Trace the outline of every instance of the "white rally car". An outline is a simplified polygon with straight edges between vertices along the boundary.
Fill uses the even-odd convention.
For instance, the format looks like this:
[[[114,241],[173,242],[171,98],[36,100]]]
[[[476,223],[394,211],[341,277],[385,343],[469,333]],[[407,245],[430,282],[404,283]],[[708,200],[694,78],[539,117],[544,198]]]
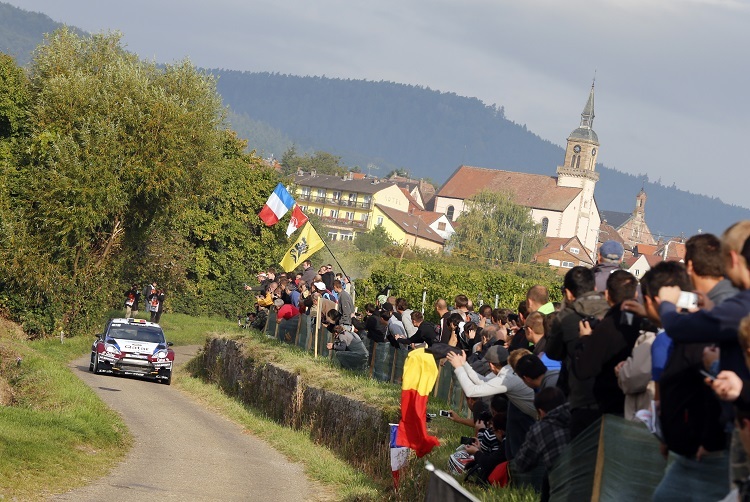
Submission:
[[[89,370],[95,373],[104,373],[141,376],[149,377],[169,385],[171,381],[172,370],[174,359],[174,351],[170,348],[172,343],[166,341],[162,328],[157,324],[142,319],[124,318],[117,318],[108,320],[104,334],[98,334],[97,339],[92,346],[91,358]]]

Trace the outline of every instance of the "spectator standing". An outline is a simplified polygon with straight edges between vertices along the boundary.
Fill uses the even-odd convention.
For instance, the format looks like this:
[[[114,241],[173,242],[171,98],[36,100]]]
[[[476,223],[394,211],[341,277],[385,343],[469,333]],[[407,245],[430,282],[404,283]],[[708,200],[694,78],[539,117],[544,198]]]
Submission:
[[[309,260],[305,260],[302,265],[303,271],[301,279],[309,286],[313,283],[316,275],[316,271],[312,266],[312,262]]]
[[[564,277],[563,285],[566,302],[565,308],[559,312],[552,323],[551,330],[547,334],[546,355],[553,360],[562,361],[563,365],[557,385],[567,391],[571,410],[571,438],[575,437],[598,418],[600,414],[593,392],[594,379],[578,379],[571,370],[579,337],[579,324],[581,320],[589,318],[601,319],[610,308],[602,294],[595,291],[595,279],[592,270],[582,266],[576,266],[569,270]]]
[[[338,302],[337,307],[342,316],[340,322],[346,331],[353,331],[352,326],[352,317],[354,313],[354,306],[352,298],[343,288],[343,283],[337,279],[333,283],[333,290],[338,296]]]
[[[164,289],[159,289],[157,292],[157,297],[158,303],[156,312],[154,318],[153,322],[160,323],[161,316],[163,312],[164,308],[165,297],[166,295]]]
[[[623,311],[620,306],[627,300],[635,300],[637,291],[638,282],[635,276],[624,270],[615,270],[608,276],[605,297],[611,307],[600,322],[593,329],[587,320],[580,321],[580,336],[572,362],[572,373],[580,380],[594,379],[593,392],[600,415],[606,413],[623,416],[625,395],[617,384],[616,366],[630,355],[640,334],[641,319],[631,312]]]
[[[624,253],[624,248],[618,241],[610,240],[605,242],[600,246],[597,258],[597,264],[593,269],[595,277],[595,287],[596,291],[604,292],[606,289],[607,279],[610,274],[621,268],[621,264]]]
[[[549,314],[555,311],[554,305],[549,299],[549,293],[547,288],[541,285],[535,285],[528,290],[526,298],[526,305],[528,313],[536,312],[537,311],[543,314]]]

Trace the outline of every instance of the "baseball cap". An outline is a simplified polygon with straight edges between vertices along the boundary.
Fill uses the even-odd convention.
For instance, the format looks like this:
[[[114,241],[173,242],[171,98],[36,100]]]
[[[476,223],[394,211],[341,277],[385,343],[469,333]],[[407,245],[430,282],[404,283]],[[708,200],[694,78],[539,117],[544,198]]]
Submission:
[[[624,248],[618,241],[610,240],[605,242],[601,245],[599,250],[602,257],[603,258],[611,260],[618,260],[622,259],[624,252]]]
[[[509,354],[506,348],[498,345],[493,345],[495,346],[490,347],[485,354],[484,358],[489,362],[496,365],[508,363],[507,362]]]
[[[314,287],[320,291],[326,291],[326,284],[321,281],[313,283]]]

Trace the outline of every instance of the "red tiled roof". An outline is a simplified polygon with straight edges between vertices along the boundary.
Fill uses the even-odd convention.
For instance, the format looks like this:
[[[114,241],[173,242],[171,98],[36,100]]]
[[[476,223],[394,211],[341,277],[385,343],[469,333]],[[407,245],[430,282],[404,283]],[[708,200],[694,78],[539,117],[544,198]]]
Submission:
[[[400,189],[407,199],[409,204],[409,211],[416,210],[420,210],[424,209],[412,195],[408,189],[400,186]]]
[[[375,205],[378,209],[409,235],[416,235],[421,238],[442,244],[446,241],[438,234],[428,226],[429,225],[417,215],[412,214],[377,204]]]
[[[583,262],[593,266],[593,262],[590,257],[586,248],[582,245],[577,237],[562,238],[554,237],[546,237],[547,243],[544,248],[537,253],[534,258],[539,263],[539,258],[543,257],[561,260],[577,262]],[[579,254],[575,254],[569,251],[569,246],[573,244],[580,250]]]
[[[461,165],[438,192],[437,196],[458,199],[467,199],[484,189],[495,191],[509,190],[513,193],[515,202],[526,207],[559,211],[563,211],[576,197],[581,192],[581,188],[557,187],[557,178],[548,176]]]
[[[658,255],[643,255],[645,258],[650,267],[652,268],[659,263],[663,261],[662,257]]]
[[[636,248],[637,254],[654,255],[657,251],[657,246],[653,245],[638,243],[640,244],[636,244]]]

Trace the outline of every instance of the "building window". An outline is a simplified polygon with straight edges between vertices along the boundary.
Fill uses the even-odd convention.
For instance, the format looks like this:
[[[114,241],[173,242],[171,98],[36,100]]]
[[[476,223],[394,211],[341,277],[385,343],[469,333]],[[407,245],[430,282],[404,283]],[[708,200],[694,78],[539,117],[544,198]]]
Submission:
[[[548,228],[549,224],[549,219],[546,217],[545,216],[542,220],[541,225],[542,235],[547,235]]]
[[[368,213],[364,213],[362,214],[361,215],[361,221],[366,222],[369,220],[369,215]]]
[[[308,187],[302,187],[302,194],[305,196],[309,196],[310,194],[310,188]]]
[[[336,241],[338,236],[338,234],[337,232],[329,231],[328,233],[328,237],[330,241]]]
[[[454,206],[450,205],[452,206],[448,206],[446,213],[446,217],[447,217],[449,221],[453,221],[454,214],[455,210]]]
[[[580,253],[580,249],[575,247],[571,247],[570,250],[571,253],[574,254],[578,254]]]
[[[571,168],[575,168],[576,160],[578,157],[577,155],[573,155],[572,157],[571,155],[571,159],[570,166]]]
[[[438,225],[438,230],[441,231],[445,231],[446,229],[446,223],[444,222],[439,222]]]
[[[300,206],[301,211],[303,212],[307,212],[308,208],[307,206]]]
[[[339,191],[334,191],[332,194],[332,198],[334,201],[338,201],[339,200],[341,196],[341,192]]]
[[[313,209],[313,213],[319,216],[323,216],[323,210],[324,209],[317,207]]]
[[[354,237],[352,232],[342,232],[340,238],[340,240],[345,241],[352,241]]]
[[[575,168],[579,168],[580,166],[580,156],[576,156],[576,163]]]
[[[562,262],[561,266],[564,268],[572,268],[576,265],[572,262],[568,261],[562,261]]]
[[[339,216],[339,210],[337,209],[334,209],[330,210],[330,216],[333,218],[338,218]]]
[[[354,218],[354,212],[351,212],[347,211],[345,217],[348,220],[352,221]]]
[[[383,218],[382,216],[378,216],[376,222],[377,225],[379,226],[383,224]]]

